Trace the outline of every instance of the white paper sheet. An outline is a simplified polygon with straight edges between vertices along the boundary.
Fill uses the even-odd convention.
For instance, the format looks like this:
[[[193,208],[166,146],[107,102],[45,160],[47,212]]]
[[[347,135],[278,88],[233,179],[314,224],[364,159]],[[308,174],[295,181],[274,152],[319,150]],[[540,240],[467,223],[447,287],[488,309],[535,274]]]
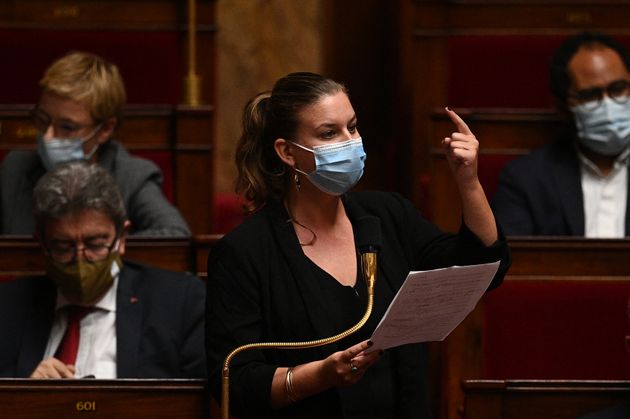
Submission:
[[[449,334],[474,308],[490,284],[499,266],[499,262],[467,266],[457,266],[427,271],[419,271],[411,272],[394,298],[371,338],[373,345],[369,351],[394,347],[409,343],[436,341],[444,340]]]

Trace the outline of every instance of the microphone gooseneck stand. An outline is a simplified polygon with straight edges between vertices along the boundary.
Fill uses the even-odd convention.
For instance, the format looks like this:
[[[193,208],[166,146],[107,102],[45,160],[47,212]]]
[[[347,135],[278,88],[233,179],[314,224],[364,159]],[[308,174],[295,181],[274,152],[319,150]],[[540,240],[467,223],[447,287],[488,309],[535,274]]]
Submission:
[[[376,281],[377,263],[377,252],[380,246],[380,221],[377,217],[367,216],[360,218],[357,222],[357,241],[361,259],[362,274],[367,286],[367,306],[364,314],[357,324],[345,331],[333,336],[310,341],[296,342],[263,342],[246,344],[236,348],[229,353],[224,361],[222,372],[221,419],[229,419],[229,366],[234,357],[241,352],[253,349],[273,348],[278,349],[301,349],[322,346],[338,341],[356,332],[367,322],[372,312],[374,296],[374,286]]]

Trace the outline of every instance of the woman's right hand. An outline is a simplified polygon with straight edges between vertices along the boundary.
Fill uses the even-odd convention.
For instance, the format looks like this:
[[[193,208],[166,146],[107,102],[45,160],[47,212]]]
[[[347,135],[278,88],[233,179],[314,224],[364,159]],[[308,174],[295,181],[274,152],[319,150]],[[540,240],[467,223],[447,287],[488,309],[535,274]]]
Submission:
[[[367,354],[364,352],[373,344],[369,341],[364,341],[343,351],[336,352],[324,359],[303,364],[293,367],[292,372],[292,381],[293,393],[290,398],[288,394],[287,376],[288,372],[286,367],[277,368],[273,378],[271,400],[272,407],[277,408],[282,407],[294,402],[311,396],[334,387],[342,387],[351,385],[359,381],[365,373],[380,357],[383,351],[374,351]]]
[[[323,360],[323,371],[326,377],[326,381],[333,387],[340,386],[347,386],[358,382],[365,373],[379,358],[383,351],[374,351],[367,354],[364,352],[372,345],[372,341],[364,341],[343,351],[336,352]]]

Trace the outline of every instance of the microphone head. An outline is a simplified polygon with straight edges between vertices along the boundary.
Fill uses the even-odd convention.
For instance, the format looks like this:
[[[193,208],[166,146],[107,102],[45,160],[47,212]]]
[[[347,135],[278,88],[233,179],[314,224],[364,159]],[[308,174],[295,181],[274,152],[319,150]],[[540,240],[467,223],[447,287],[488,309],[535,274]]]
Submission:
[[[356,244],[360,253],[376,252],[380,249],[382,241],[380,219],[375,216],[365,216],[357,219],[356,228]]]

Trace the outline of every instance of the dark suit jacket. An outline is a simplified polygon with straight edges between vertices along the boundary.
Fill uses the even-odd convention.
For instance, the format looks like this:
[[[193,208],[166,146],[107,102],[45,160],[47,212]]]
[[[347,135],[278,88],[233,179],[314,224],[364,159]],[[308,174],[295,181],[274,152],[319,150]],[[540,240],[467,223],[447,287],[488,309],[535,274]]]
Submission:
[[[190,235],[189,228],[177,209],[166,199],[162,192],[162,172],[152,161],[131,156],[119,142],[111,140],[101,146],[98,157],[98,164],[105,168],[113,177],[121,191],[127,215],[131,223],[131,234],[136,235],[183,237]],[[0,233],[5,234],[32,234],[34,230],[34,222],[32,214],[32,197],[34,188],[37,182],[44,174],[45,170],[37,153],[31,150],[14,150],[7,155],[0,166]]]
[[[228,234],[213,248],[208,261],[207,335],[209,382],[216,398],[220,400],[221,365],[228,352],[243,343],[274,341],[305,341],[334,335],[342,331],[339,319],[321,291],[310,260],[304,255],[283,204],[270,203]],[[344,199],[344,206],[353,226],[362,215],[375,215],[381,220],[382,248],[378,257],[378,276],[375,292],[375,309],[368,323],[347,341],[312,349],[250,351],[241,353],[234,359],[231,369],[231,407],[234,414],[243,418],[332,418],[343,417],[340,391],[352,391],[369,407],[382,400],[383,383],[371,381],[366,373],[359,384],[343,390],[332,389],[278,411],[271,411],[269,398],[272,378],[277,366],[292,366],[324,358],[336,351],[345,349],[351,344],[368,338],[410,270],[416,270],[501,260],[501,266],[492,286],[500,283],[510,263],[510,251],[502,239],[490,247],[485,247],[465,226],[459,235],[443,232],[423,218],[410,202],[395,194],[373,192],[349,193]],[[391,372],[396,400],[389,408],[385,417],[406,418],[424,418],[428,416],[426,383],[427,375],[424,344],[411,344],[388,350],[386,355],[393,367]],[[383,416],[372,412],[374,418]]]
[[[545,146],[508,163],[501,173],[498,187],[492,201],[493,210],[506,235],[543,235],[584,236],[585,222],[580,168],[580,164],[573,144],[568,141],[560,141]],[[626,236],[630,235],[630,205],[626,211]]]
[[[596,411],[590,413],[582,416],[575,419],[626,419],[630,418],[630,403],[622,403],[609,408]]]
[[[117,337],[117,373],[119,378],[197,378],[206,376],[203,333],[205,292],[203,282],[196,277],[148,267],[137,263],[125,262],[120,274],[117,295],[116,333]],[[29,377],[43,358],[53,321],[56,301],[56,287],[50,279],[44,276],[18,279],[0,284],[0,371],[0,377]]]

